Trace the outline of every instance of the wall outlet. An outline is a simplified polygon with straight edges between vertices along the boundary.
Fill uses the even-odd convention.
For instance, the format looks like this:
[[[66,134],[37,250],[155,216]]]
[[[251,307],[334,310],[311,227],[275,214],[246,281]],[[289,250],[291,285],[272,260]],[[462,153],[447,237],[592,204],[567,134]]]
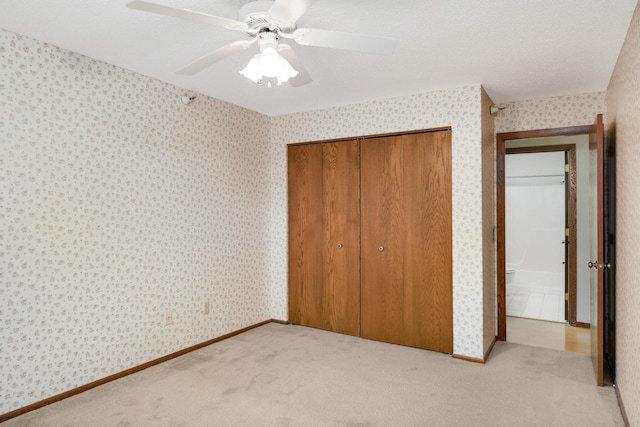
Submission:
[[[167,311],[165,317],[165,325],[168,326],[173,324],[173,312],[171,311]]]
[[[206,303],[205,301],[204,308],[204,314],[207,314],[207,316],[210,312],[210,304],[208,300]]]

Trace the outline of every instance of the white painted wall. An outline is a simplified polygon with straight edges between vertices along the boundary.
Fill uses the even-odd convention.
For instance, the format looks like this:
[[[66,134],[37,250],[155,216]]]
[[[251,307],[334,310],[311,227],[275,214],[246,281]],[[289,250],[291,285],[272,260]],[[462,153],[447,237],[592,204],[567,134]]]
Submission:
[[[519,270],[554,273],[553,278],[560,274],[561,286],[564,282],[564,249],[565,207],[564,152],[547,152],[543,153],[523,153],[506,155],[506,259],[507,267]],[[539,283],[540,287],[553,285],[549,283]]]
[[[577,205],[577,241],[573,243],[577,244],[577,322],[590,323],[590,311],[589,270],[586,266],[589,261],[590,254],[589,211],[590,190],[589,169],[590,164],[588,146],[588,136],[584,135],[554,137],[507,141],[506,146],[509,148],[514,147],[560,145],[572,144],[576,145],[576,167],[577,189],[576,201]]]
[[[525,311],[522,316],[556,321],[564,319],[563,300],[565,288],[565,257],[564,232],[566,224],[565,215],[565,197],[566,191],[564,171],[565,152],[543,152],[541,153],[529,153],[507,154],[505,163],[506,181],[505,205],[506,209],[506,264],[508,269],[514,269],[515,273],[511,279],[507,281],[507,295],[528,294],[530,298],[544,298],[544,301],[554,302],[556,308],[549,312],[551,305],[546,307],[547,311],[538,313]]]

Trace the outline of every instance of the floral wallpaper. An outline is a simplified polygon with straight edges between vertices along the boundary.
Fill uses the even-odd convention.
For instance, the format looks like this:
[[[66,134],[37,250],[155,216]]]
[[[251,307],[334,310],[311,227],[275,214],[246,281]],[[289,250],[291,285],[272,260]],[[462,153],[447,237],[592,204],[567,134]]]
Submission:
[[[271,317],[270,296],[269,234],[271,209],[268,163],[268,117],[200,95],[189,106],[179,102],[185,92],[173,86],[30,39],[0,30],[0,337],[0,414],[5,413]],[[172,325],[166,325],[166,312],[172,313]]]
[[[506,107],[495,117],[495,133],[501,133],[530,130],[587,125],[593,124],[596,115],[606,111],[606,91],[568,96],[555,97],[517,102],[500,105]]]
[[[482,176],[483,210],[482,217],[483,239],[483,353],[485,356],[492,347],[497,335],[497,308],[496,304],[497,290],[497,280],[496,251],[497,247],[494,237],[494,228],[496,224],[496,192],[495,177],[496,173],[495,162],[496,152],[494,127],[495,123],[494,117],[490,115],[490,106],[494,104],[483,88],[481,97],[482,137]]]
[[[482,359],[486,334],[483,279],[482,105],[484,101],[480,85],[271,118],[201,95],[188,105],[181,104],[182,89],[24,37],[0,30],[0,212],[2,269],[0,277],[0,415],[268,318],[287,319],[287,222],[286,147],[288,143],[451,126],[453,142],[453,251],[454,353]]]
[[[274,317],[281,318],[287,315],[286,258],[287,243],[286,238],[287,219],[286,200],[286,145],[292,143],[371,135],[421,129],[452,127],[453,267],[454,353],[478,359],[483,358],[483,296],[482,171],[481,86],[471,86],[450,90],[446,90],[417,95],[275,117],[271,117],[271,149],[273,215],[271,248],[274,260],[272,264],[274,278],[273,303]]]
[[[640,73],[640,6],[638,6],[632,19],[628,33],[608,88],[607,97],[608,129],[608,140],[614,146],[616,171],[616,257],[615,261],[616,283],[616,381],[629,421],[629,425],[640,425],[640,331],[638,317],[638,309],[640,305],[640,288],[637,283],[640,272],[638,257],[640,250],[640,177],[638,166],[640,162],[640,146],[638,138],[640,132]]]

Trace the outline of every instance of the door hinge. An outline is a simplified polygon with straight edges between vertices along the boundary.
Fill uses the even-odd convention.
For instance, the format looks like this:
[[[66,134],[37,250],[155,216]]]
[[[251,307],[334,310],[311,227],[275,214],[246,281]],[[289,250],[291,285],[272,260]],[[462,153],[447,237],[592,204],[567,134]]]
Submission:
[[[567,238],[570,234],[570,230],[571,229],[567,228],[565,230],[565,236],[567,236]]]
[[[565,293],[565,300],[568,301],[569,301],[569,293]]]
[[[570,168],[569,164],[565,164],[565,172],[568,173],[569,173],[570,169]]]

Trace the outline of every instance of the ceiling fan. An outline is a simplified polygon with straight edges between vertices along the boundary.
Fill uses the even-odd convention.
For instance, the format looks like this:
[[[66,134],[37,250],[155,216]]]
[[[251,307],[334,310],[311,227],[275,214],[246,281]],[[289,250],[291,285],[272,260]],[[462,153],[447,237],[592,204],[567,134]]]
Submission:
[[[250,39],[237,41],[222,47],[202,57],[179,71],[178,74],[193,75],[234,54],[250,47],[257,42],[260,51],[240,73],[251,80],[261,85],[265,82],[271,88],[271,80],[277,80],[277,85],[289,81],[292,86],[296,87],[311,83],[311,77],[297,57],[290,45],[278,42],[282,38],[292,40],[301,45],[350,50],[378,54],[391,54],[394,50],[398,40],[392,38],[310,28],[297,28],[296,21],[318,0],[263,0],[250,2],[240,9],[238,21],[186,9],[180,9],[140,0],[133,0],[126,5],[130,8],[145,11],[244,32]]]

